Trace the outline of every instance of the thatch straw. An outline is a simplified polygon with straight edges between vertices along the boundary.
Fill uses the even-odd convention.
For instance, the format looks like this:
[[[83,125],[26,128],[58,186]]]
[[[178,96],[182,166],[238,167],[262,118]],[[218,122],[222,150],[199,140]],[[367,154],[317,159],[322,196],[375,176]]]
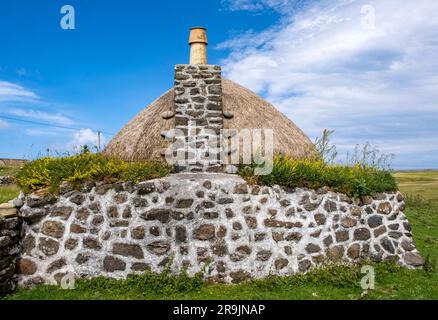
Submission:
[[[314,145],[306,135],[288,118],[269,103],[251,91],[229,80],[222,80],[223,94],[223,110],[233,112],[234,118],[224,120],[224,129],[241,129],[245,128],[250,129],[272,129],[274,138],[274,153],[287,155],[293,158],[302,159],[310,156],[314,151]],[[240,144],[240,150],[242,150],[242,141]]]
[[[306,158],[314,152],[314,146],[308,137],[290,120],[270,104],[249,90],[229,80],[222,79],[223,99],[223,110],[233,112],[234,117],[230,119],[224,119],[224,129],[274,129],[274,152],[288,155],[293,158]],[[165,148],[170,144],[161,137],[161,131],[174,128],[174,119],[163,119],[160,114],[165,111],[174,111],[174,99],[173,88],[144,109],[125,126],[110,142],[104,151],[106,155],[119,157],[127,161],[150,160],[163,158],[160,154],[161,149]]]

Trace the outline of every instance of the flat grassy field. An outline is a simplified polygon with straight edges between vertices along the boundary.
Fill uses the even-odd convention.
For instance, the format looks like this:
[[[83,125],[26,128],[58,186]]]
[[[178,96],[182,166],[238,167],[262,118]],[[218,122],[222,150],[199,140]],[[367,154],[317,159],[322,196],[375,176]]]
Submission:
[[[19,192],[19,188],[15,185],[10,185],[6,186],[0,186],[0,203],[6,202],[18,196]],[[15,176],[15,174],[19,171],[20,167],[16,166],[0,166],[0,176]]]
[[[349,299],[438,299],[438,271],[435,260],[438,255],[438,183],[434,183],[438,177],[438,172],[429,171],[425,172],[400,172],[394,174],[400,184],[400,190],[408,196],[406,213],[411,223],[416,244],[428,262],[424,270],[409,270],[395,265],[383,263],[375,265],[376,288],[365,295],[359,284],[362,275],[359,266],[353,266],[337,268],[322,268],[303,275],[252,281],[236,285],[228,285],[208,284],[196,278],[176,277],[165,275],[147,275],[124,280],[114,280],[99,278],[88,280],[79,280],[74,290],[64,290],[55,286],[39,286],[31,290],[19,289],[17,293],[5,299]]]
[[[15,198],[16,197],[18,196],[19,192],[19,188],[15,185],[10,185],[6,186],[0,186],[0,203],[3,203]]]
[[[15,175],[20,169],[20,167],[18,166],[0,166],[0,176],[15,176]]]
[[[404,172],[399,172],[393,173],[398,183],[400,191],[406,195],[417,195],[422,197],[422,198],[438,202],[438,171],[408,171]]]

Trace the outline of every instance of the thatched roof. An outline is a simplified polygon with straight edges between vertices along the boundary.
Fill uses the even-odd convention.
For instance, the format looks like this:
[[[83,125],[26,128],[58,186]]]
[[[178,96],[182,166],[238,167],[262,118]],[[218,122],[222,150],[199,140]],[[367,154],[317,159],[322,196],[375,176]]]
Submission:
[[[314,146],[308,137],[290,120],[270,104],[251,91],[227,79],[222,79],[223,109],[233,113],[234,117],[230,119],[224,119],[224,129],[251,129],[255,128],[262,129],[274,129],[274,152],[288,155],[294,158],[305,158],[314,152]],[[170,143],[161,137],[161,131],[174,128],[174,118],[165,120],[160,115],[165,111],[173,111],[174,103],[174,94],[172,88],[144,109],[127,124],[109,143],[103,153],[107,155],[119,157],[128,161],[162,159],[161,150]]]

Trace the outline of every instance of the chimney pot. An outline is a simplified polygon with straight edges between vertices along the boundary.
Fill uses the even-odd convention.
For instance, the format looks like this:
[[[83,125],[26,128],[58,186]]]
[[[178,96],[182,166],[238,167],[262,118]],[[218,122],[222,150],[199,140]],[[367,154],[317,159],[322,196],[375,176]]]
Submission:
[[[200,27],[194,27],[190,29],[189,43],[190,47],[190,64],[207,64],[207,56],[206,47],[208,43],[207,38],[206,32],[206,28]]]

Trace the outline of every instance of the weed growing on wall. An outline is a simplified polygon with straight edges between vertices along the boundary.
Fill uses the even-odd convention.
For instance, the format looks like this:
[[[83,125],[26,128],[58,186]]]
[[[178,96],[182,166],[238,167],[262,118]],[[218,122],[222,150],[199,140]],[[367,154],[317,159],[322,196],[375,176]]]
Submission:
[[[302,188],[317,189],[328,186],[332,191],[343,193],[352,197],[358,197],[370,195],[377,193],[397,190],[397,183],[391,173],[390,166],[392,155],[381,154],[378,149],[366,144],[362,148],[357,145],[351,155],[347,153],[347,164],[341,164],[337,159],[338,153],[335,145],[331,143],[330,138],[334,131],[324,130],[322,136],[315,140],[316,156],[306,159],[293,159],[287,156],[280,155],[274,156],[272,173],[265,175],[255,175],[256,164],[239,166],[238,174],[252,184],[275,185],[291,188],[301,187]]]
[[[321,160],[297,160],[284,156],[275,156],[273,163],[273,169],[271,173],[267,175],[259,176],[254,175],[254,166],[240,166],[238,173],[250,183],[254,183],[271,186],[278,185],[285,187],[292,188],[300,187],[301,188],[318,189],[324,187],[328,187],[333,191],[340,192],[352,197],[357,197],[376,194],[380,192],[397,191],[397,185],[395,180],[389,171],[367,166],[357,165],[350,166],[335,164],[328,164]]]
[[[172,169],[163,162],[128,162],[118,159],[87,152],[81,154],[65,157],[59,157],[49,156],[41,158],[25,164],[15,177],[19,185],[25,192],[29,192],[44,188],[48,188],[52,191],[56,191],[62,181],[67,181],[74,185],[87,180],[112,182],[121,181],[131,181],[135,183],[145,180],[162,177],[168,175]]]

